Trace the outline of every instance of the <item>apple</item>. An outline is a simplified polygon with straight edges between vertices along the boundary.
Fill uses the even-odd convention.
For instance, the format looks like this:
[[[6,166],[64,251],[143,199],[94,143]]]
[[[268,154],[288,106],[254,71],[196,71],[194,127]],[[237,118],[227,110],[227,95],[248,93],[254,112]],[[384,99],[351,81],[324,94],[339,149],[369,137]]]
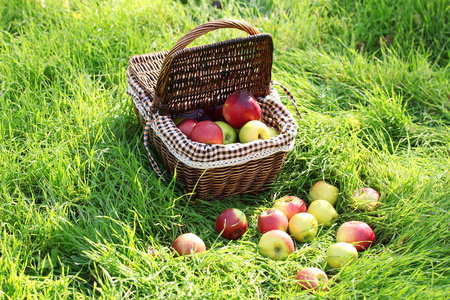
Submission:
[[[177,252],[179,256],[182,256],[200,252],[206,251],[206,247],[202,239],[198,236],[192,233],[186,233],[177,237],[173,243],[172,248]]]
[[[356,207],[363,207],[368,210],[371,211],[375,209],[379,204],[379,200],[380,196],[378,192],[374,189],[373,188],[365,187],[366,188],[361,187],[354,191],[353,196],[352,194],[352,199]]]
[[[258,246],[260,254],[268,258],[275,260],[284,260],[293,252],[295,248],[293,239],[289,235],[289,234],[282,230],[272,230],[263,234],[260,239]]]
[[[223,144],[223,135],[221,127],[215,123],[211,121],[202,121],[197,123],[192,130],[191,135],[191,140],[194,141],[207,144]]]
[[[213,121],[221,121],[226,122],[226,120],[223,115],[223,106],[225,105],[220,105],[215,107],[215,110],[211,117]]]
[[[361,123],[359,119],[355,117],[351,116],[350,115],[347,119],[348,125],[351,130],[353,130],[360,129],[361,125]]]
[[[258,231],[263,234],[271,230],[275,230],[276,229],[280,230],[287,231],[288,225],[289,223],[287,218],[284,214],[284,213],[277,209],[268,209],[263,212],[262,212],[258,218]]]
[[[320,290],[325,291],[328,285],[328,277],[324,271],[318,268],[312,267],[306,267],[301,269],[298,273],[296,277],[296,283],[300,286],[302,290],[306,290],[311,292]]]
[[[270,134],[267,126],[262,122],[258,120],[253,120],[248,122],[243,126],[242,127],[239,132],[239,139],[241,143],[246,143],[257,140],[262,139],[268,139],[270,138]]]
[[[279,134],[277,130],[276,129],[272,127],[268,127],[269,133],[270,138],[271,138],[278,135]]]
[[[196,119],[190,118],[185,118],[178,123],[177,128],[189,139],[191,139],[192,131],[195,126],[199,123]]]
[[[336,211],[329,201],[322,200],[314,200],[310,205],[307,211],[309,213],[313,215],[317,220],[319,225],[323,225],[325,227],[330,227],[333,221],[337,219],[338,219],[338,215]]]
[[[289,232],[294,239],[300,242],[309,242],[314,239],[318,231],[318,222],[316,218],[311,214],[306,212],[302,212],[294,215],[290,220],[288,225],[289,229]]]
[[[231,126],[235,128],[240,129],[243,125],[252,120],[259,120],[261,117],[261,109],[258,103],[254,97],[247,91],[241,90],[235,92],[228,96],[224,104],[222,113],[225,119]]]
[[[349,221],[342,224],[339,228],[336,235],[336,242],[346,242],[352,244],[356,248],[358,252],[364,251],[374,244],[375,240],[375,236],[373,231],[371,227],[367,223],[360,221]]]
[[[237,135],[233,127],[227,123],[222,121],[217,121],[215,122],[218,126],[219,125],[222,130],[223,136],[223,144],[228,144],[235,143],[237,138]]]
[[[330,202],[334,207],[336,203],[339,195],[339,189],[336,187],[322,180],[320,180],[313,185],[309,193],[309,198],[310,196],[311,201],[320,200],[325,200],[329,202]]]
[[[215,227],[216,231],[223,237],[228,239],[233,240],[240,238],[246,231],[248,227],[248,223],[247,219],[245,215],[241,210],[234,208],[229,208],[220,213],[216,220]]]
[[[338,242],[333,244],[327,248],[326,253],[326,259],[329,266],[333,268],[339,268],[347,264],[357,260],[358,256],[358,252],[356,248],[351,244],[344,242]]]
[[[298,213],[305,212],[307,211],[307,208],[305,202],[300,198],[296,196],[284,196],[274,201],[273,208],[279,209],[281,211],[285,214],[289,221],[292,217],[292,216]]]
[[[187,118],[183,117],[176,117],[172,119],[174,120],[173,121],[175,125],[177,125],[182,121]]]

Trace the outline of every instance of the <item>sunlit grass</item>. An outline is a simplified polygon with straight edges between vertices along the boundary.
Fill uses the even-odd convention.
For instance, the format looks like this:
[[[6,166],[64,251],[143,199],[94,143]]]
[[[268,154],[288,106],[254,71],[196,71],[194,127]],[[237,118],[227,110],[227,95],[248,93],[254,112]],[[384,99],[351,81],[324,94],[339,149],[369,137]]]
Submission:
[[[450,135],[449,8],[445,1],[421,1],[405,0],[393,7],[389,1],[221,1],[223,10],[214,9],[208,1],[82,1],[45,0],[45,7],[30,0],[0,0],[0,233],[0,298],[9,299],[216,299],[444,299],[450,287],[449,241],[450,203],[448,195]],[[152,171],[126,89],[126,68],[131,55],[170,49],[181,36],[196,25],[218,18],[235,18],[249,21],[261,31],[271,33],[275,44],[273,78],[287,86],[294,95],[302,115],[296,144],[272,188],[262,194],[234,197],[220,201],[189,202],[178,182],[162,183]],[[320,228],[316,240],[306,244],[296,243],[296,250],[286,261],[276,262],[259,256],[257,246],[260,235],[256,229],[257,216],[277,198],[289,194],[308,200],[307,193],[314,182],[324,179],[341,188],[338,206],[339,222],[330,228]],[[334,242],[338,224],[353,219],[365,221],[373,227],[377,238],[375,246],[360,255],[358,262],[339,271],[326,268],[325,249]],[[250,230],[236,242],[217,237],[214,227],[216,215],[230,206],[246,212]],[[330,278],[330,290],[311,296],[296,289],[293,279],[301,266],[324,267]],[[209,250],[190,259],[173,257],[170,247],[174,239],[183,232],[193,232],[203,238]],[[352,191],[360,186],[370,186],[382,193],[381,204],[374,212],[354,211],[350,199]],[[236,30],[220,30],[199,38],[192,45],[198,45],[246,35]],[[293,112],[295,107],[282,95],[282,100]]]

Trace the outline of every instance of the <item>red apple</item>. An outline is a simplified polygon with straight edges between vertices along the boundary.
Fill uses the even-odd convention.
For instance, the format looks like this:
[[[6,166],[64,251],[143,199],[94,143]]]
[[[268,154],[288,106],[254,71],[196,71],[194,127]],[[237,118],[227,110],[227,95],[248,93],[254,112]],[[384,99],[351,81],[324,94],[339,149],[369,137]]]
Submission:
[[[186,118],[184,119],[178,123],[177,128],[189,139],[191,139],[191,134],[194,127],[199,123],[196,119],[190,118]]]
[[[246,123],[253,120],[259,120],[261,117],[261,109],[258,103],[254,97],[247,91],[241,90],[235,92],[228,97],[225,102],[223,108],[223,115],[227,122],[233,127],[239,129]]]
[[[355,190],[352,196],[352,201],[353,199],[354,204],[357,208],[361,208],[362,207],[370,211],[374,210],[379,204],[379,200],[380,196],[378,192],[372,188],[371,188],[365,187],[367,188],[359,188]]]
[[[283,197],[278,199],[274,201],[273,208],[274,208],[278,209],[284,213],[288,219],[289,221],[292,217],[292,216],[298,213],[305,212],[307,211],[307,208],[305,202],[300,198],[296,196],[285,196]]]
[[[226,121],[223,115],[223,106],[225,105],[218,105],[220,106],[216,106],[216,109],[212,117],[212,120],[215,121],[222,121],[226,122]]]
[[[223,144],[223,135],[222,130],[219,125],[211,121],[202,121],[197,123],[192,130],[191,135],[191,140],[194,141],[207,144]]]
[[[206,247],[202,239],[196,235],[192,233],[187,233],[181,235],[177,237],[173,243],[172,248],[181,256],[206,251]]]
[[[261,213],[258,219],[258,231],[263,234],[271,230],[275,230],[276,229],[280,230],[287,231],[288,225],[288,220],[284,213],[277,209],[271,209],[265,210],[265,211]]]
[[[248,227],[248,223],[247,219],[245,215],[241,210],[235,208],[225,209],[222,213],[220,213],[216,220],[215,226],[216,230],[222,237],[233,240],[237,239],[243,235],[246,231]]]
[[[270,258],[274,260],[283,260],[287,258],[295,249],[294,242],[292,238],[285,231],[279,230],[272,230],[263,234],[259,242],[258,247],[261,255]]]
[[[320,288],[323,292],[327,289],[328,283],[328,277],[324,271],[318,268],[312,267],[306,267],[301,269],[299,273],[297,274],[296,279],[297,283],[301,288],[303,290],[307,290],[311,292],[314,291],[318,291]]]
[[[375,236],[373,230],[369,225],[364,222],[360,221],[349,221],[342,224],[339,228],[336,235],[336,242],[344,242],[352,244],[356,248],[358,252],[364,251],[369,248],[373,244],[375,240]]]

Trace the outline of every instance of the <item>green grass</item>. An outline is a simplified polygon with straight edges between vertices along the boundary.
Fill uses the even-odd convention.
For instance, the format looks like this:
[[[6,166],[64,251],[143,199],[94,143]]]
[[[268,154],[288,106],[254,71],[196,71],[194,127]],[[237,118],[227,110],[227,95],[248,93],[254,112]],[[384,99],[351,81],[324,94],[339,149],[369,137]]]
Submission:
[[[449,167],[450,161],[450,69],[449,65],[450,7],[448,1],[402,0],[393,5],[391,1],[280,1],[276,0],[222,1],[223,11],[212,8],[209,1],[100,1],[70,0],[68,9],[59,0],[46,1],[46,7],[24,0],[0,0],[0,289],[1,299],[322,299],[445,299],[450,286],[450,228]],[[276,181],[269,190],[258,195],[234,197],[220,201],[190,203],[178,183],[161,183],[151,169],[126,88],[126,68],[131,55],[170,49],[181,36],[196,25],[218,18],[234,18],[246,20],[273,36],[275,48],[273,78],[287,86],[295,96],[302,115],[296,143]],[[275,262],[258,255],[257,215],[279,197],[290,193],[306,200],[311,184],[322,178],[339,187],[341,192],[337,207],[339,222],[329,229],[321,228],[316,240],[308,244],[296,243],[296,252],[286,261]],[[339,224],[352,218],[364,221],[373,227],[377,238],[375,246],[360,255],[358,262],[339,271],[326,268],[325,249],[332,244]],[[215,216],[228,207],[242,208],[249,220],[249,230],[241,239],[231,242],[218,237],[214,229]],[[294,288],[293,279],[301,266],[313,266],[326,269],[332,283],[328,291],[311,296]],[[183,232],[192,232],[202,237],[208,248],[207,252],[189,259],[172,257],[170,247],[174,239]],[[373,212],[353,211],[350,199],[353,190],[360,186],[370,186],[380,191],[382,205]],[[236,30],[222,30],[199,38],[193,46],[244,35]],[[352,127],[350,116],[360,120],[360,128]],[[282,100],[293,112],[293,106],[282,96]]]

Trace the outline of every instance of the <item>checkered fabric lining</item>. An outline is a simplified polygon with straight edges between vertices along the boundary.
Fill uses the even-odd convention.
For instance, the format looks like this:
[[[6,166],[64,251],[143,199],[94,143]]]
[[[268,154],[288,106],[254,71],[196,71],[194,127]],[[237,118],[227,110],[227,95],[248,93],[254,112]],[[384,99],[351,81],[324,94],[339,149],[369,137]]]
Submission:
[[[159,112],[153,113],[150,108],[152,104],[151,97],[146,94],[142,88],[140,88],[132,74],[128,73],[128,80],[129,86],[127,92],[133,98],[134,103],[146,124],[144,130],[144,143],[148,153],[150,161],[155,172],[163,178],[160,170],[150,153],[148,143],[149,129],[151,128],[162,141],[168,149],[178,160],[191,167],[201,169],[206,169],[230,166],[241,164],[253,160],[260,159],[281,151],[287,152],[291,150],[295,143],[295,138],[297,134],[297,125],[290,112],[282,105],[277,92],[272,85],[270,94],[265,97],[259,97],[257,100],[261,106],[262,114],[262,119],[266,120],[269,126],[274,126],[276,123],[281,130],[279,135],[268,140],[259,140],[244,144],[238,143],[227,145],[209,145],[191,141],[183,134],[178,130],[169,115],[159,115]],[[296,106],[295,101],[291,93],[283,86],[273,81],[272,84],[280,85],[288,97]]]

